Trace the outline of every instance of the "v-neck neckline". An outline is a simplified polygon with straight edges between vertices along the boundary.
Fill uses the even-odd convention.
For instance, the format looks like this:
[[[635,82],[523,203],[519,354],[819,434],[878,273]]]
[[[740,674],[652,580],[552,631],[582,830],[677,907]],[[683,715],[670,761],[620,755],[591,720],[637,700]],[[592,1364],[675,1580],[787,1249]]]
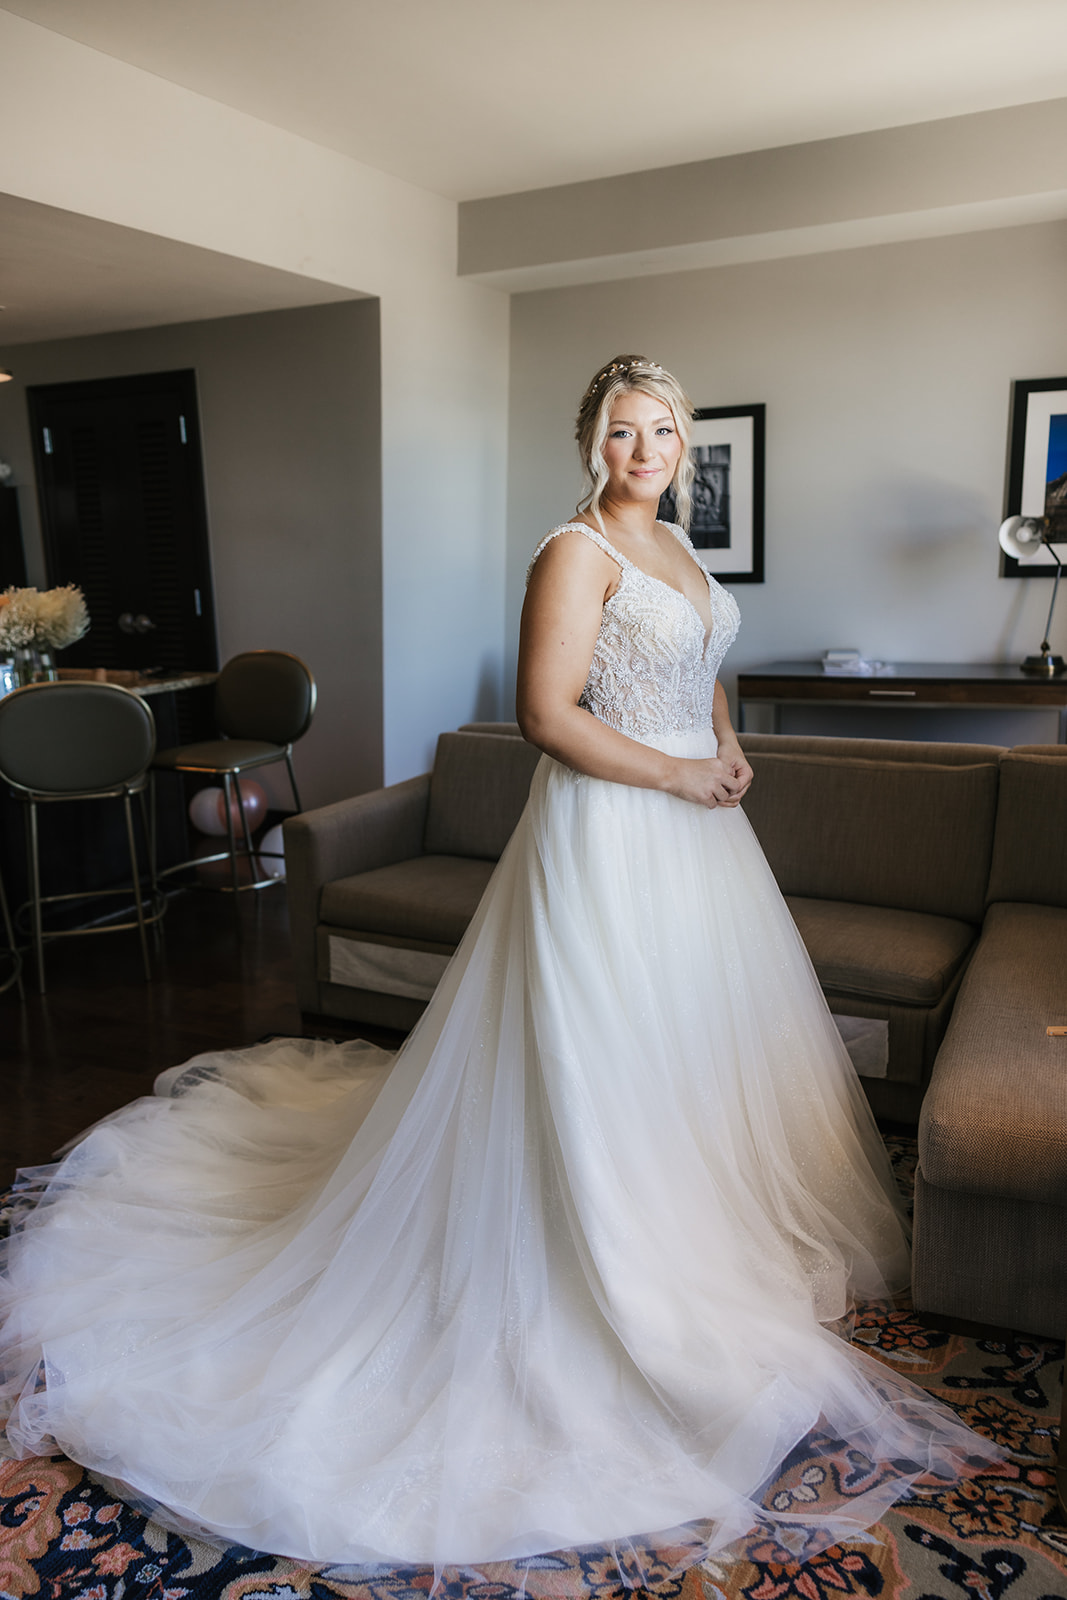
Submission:
[[[656,525],[664,527],[669,531],[704,578],[708,591],[710,625],[706,627],[698,608],[688,595],[676,586],[650,573],[622,553],[597,529],[586,523],[578,521],[565,525],[596,535],[602,540],[607,552],[617,561],[624,571],[628,568],[633,570],[646,580],[667,589],[679,597],[690,609],[699,623],[703,637],[702,655],[706,656],[714,629],[714,612],[711,605],[711,575],[686,547],[674,532],[672,525],[656,519]],[[608,599],[613,599],[617,589]]]

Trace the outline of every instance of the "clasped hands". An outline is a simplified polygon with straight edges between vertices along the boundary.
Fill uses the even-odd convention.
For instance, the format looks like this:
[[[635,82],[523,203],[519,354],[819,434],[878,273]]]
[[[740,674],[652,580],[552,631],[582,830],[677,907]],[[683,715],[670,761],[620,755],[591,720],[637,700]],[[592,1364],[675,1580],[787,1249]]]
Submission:
[[[753,781],[753,771],[743,755],[739,745],[723,743],[715,757],[700,759],[680,759],[677,764],[677,776],[670,789],[676,796],[709,809],[720,807],[732,808],[738,806]]]

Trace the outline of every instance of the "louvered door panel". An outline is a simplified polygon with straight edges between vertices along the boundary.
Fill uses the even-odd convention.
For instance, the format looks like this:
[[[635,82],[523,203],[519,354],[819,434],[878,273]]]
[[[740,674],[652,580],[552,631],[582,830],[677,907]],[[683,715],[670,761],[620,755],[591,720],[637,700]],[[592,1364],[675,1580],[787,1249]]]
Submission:
[[[106,531],[103,505],[102,480],[107,464],[101,458],[101,443],[97,428],[91,423],[75,423],[69,432],[69,490],[62,496],[63,535],[52,581],[58,583],[77,582],[84,594],[97,641],[110,640],[117,630],[114,588],[114,553]],[[61,430],[53,429],[53,449],[57,433],[62,438]]]
[[[78,583],[85,592],[92,625],[87,637],[64,653],[64,664],[171,670],[217,667],[211,577],[199,445],[194,373],[179,372],[33,388],[29,391],[50,583]]]
[[[157,664],[167,670],[178,670],[189,663],[185,650],[185,624],[191,608],[195,617],[196,576],[189,568],[187,547],[183,547],[181,531],[187,516],[180,473],[175,471],[175,438],[169,438],[168,418],[138,420],[135,433],[142,519],[142,529],[147,565],[148,602],[145,610],[157,626],[153,640]]]

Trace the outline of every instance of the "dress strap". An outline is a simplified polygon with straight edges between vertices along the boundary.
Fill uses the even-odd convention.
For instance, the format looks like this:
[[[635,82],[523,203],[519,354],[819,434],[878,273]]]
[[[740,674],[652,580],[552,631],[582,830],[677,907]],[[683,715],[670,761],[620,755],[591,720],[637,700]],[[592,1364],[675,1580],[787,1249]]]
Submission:
[[[687,532],[679,525],[673,523],[660,521],[660,525],[668,529],[701,569],[710,575],[710,571],[705,562],[701,557],[701,553],[696,550]]]
[[[525,581],[527,585],[534,567],[540,555],[551,541],[564,532],[574,530],[582,533],[600,548],[623,569],[633,566],[632,562],[615,549],[599,531],[583,522],[573,521],[556,526],[539,542],[532,556],[527,569]]]

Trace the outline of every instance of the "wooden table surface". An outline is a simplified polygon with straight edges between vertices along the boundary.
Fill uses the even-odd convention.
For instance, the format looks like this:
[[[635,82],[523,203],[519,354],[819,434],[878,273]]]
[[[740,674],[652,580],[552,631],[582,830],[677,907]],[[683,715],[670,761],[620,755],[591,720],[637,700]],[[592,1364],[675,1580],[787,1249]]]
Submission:
[[[896,706],[920,705],[979,709],[1048,708],[1060,711],[1060,742],[1067,740],[1067,674],[1052,678],[1025,675],[1017,664],[891,663],[883,674],[825,673],[820,661],[782,661],[738,673],[737,690],[743,730],[745,703],[768,703],[776,708],[791,703]]]

